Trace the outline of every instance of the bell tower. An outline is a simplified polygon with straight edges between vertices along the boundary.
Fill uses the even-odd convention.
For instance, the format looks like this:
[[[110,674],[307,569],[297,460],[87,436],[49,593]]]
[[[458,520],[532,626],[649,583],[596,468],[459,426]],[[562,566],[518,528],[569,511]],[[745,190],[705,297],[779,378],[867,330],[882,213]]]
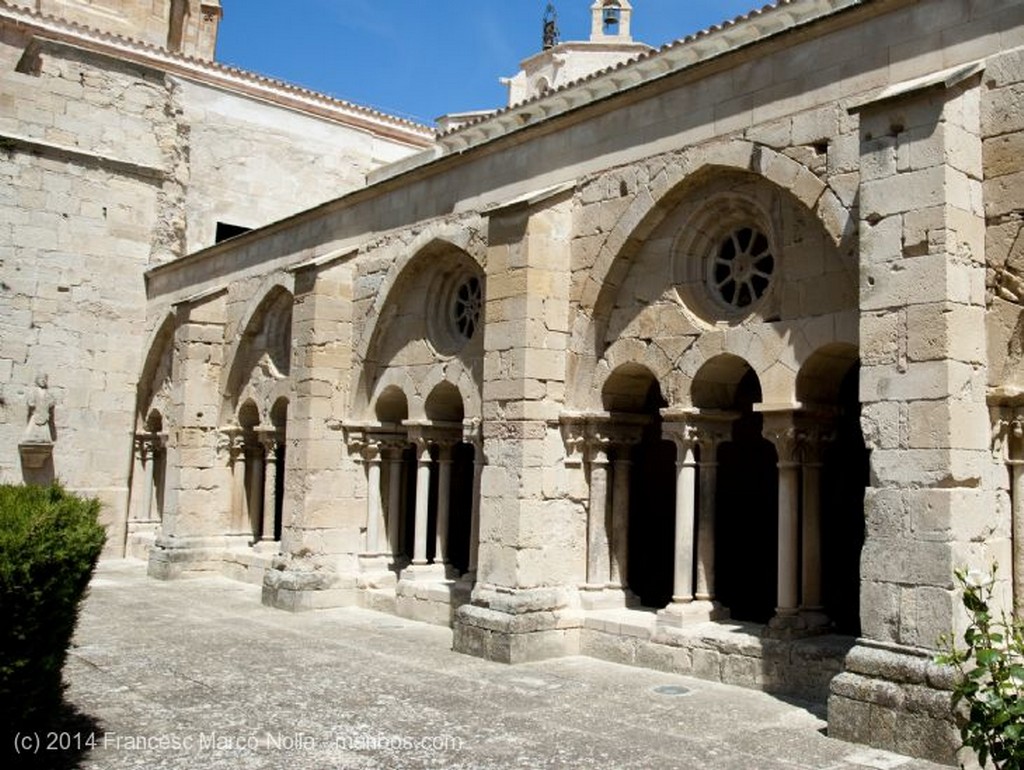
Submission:
[[[514,105],[558,89],[567,84],[651,50],[650,46],[633,41],[631,34],[632,8],[630,0],[595,0],[591,6],[592,22],[590,40],[562,41],[558,27],[558,18],[553,2],[549,2],[543,18],[542,50],[521,62],[519,73],[502,81],[509,89],[509,106]]]
[[[632,42],[631,31],[631,23],[632,7],[629,0],[598,0],[591,6],[592,16],[592,26],[590,40],[594,42]]]

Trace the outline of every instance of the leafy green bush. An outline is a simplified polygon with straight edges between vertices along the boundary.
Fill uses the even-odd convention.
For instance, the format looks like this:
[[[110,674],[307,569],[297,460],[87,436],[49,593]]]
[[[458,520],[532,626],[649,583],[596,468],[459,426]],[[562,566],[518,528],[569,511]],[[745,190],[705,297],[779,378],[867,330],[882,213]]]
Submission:
[[[963,590],[963,603],[970,617],[970,623],[964,634],[965,648],[959,649],[951,638],[945,636],[941,642],[946,651],[937,658],[938,663],[952,666],[959,674],[951,698],[952,706],[958,718],[963,745],[976,751],[983,767],[991,759],[994,766],[1001,770],[1024,770],[1024,625],[1001,613],[995,619],[990,608],[993,590],[995,566],[991,575],[957,569],[956,577]]]
[[[63,691],[61,672],[77,620],[79,607],[104,544],[105,532],[98,522],[99,500],[78,498],[56,485],[49,487],[0,486],[0,662],[0,723],[13,727],[37,725],[51,718],[60,706]]]

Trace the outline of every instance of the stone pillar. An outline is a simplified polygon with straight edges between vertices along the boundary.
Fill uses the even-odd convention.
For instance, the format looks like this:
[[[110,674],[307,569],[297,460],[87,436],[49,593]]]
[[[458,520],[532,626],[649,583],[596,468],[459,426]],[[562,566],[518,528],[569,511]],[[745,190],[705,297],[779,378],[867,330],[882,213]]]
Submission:
[[[764,435],[775,447],[778,457],[778,524],[777,547],[778,556],[776,613],[768,625],[777,635],[788,635],[803,627],[798,618],[800,561],[799,543],[800,533],[800,458],[798,454],[802,437],[793,422],[793,411],[766,413],[764,419]]]
[[[629,455],[630,445],[618,443],[612,470],[613,488],[612,492],[611,539],[611,567],[609,588],[623,591],[627,589],[629,544],[628,532],[629,528],[630,480],[631,461]]]
[[[481,482],[482,475],[485,464],[485,459],[483,455],[483,444],[478,437],[473,445],[474,451],[472,490],[471,515],[469,545],[468,569],[465,578],[467,582],[474,583],[476,578],[479,554],[480,526],[480,504]]]
[[[600,437],[593,437],[588,443],[588,462],[590,470],[590,487],[588,512],[587,563],[586,584],[582,587],[587,591],[603,591],[607,586],[610,575],[609,543],[607,534],[608,500],[608,476],[609,464],[607,439]]]
[[[676,471],[676,491],[673,590],[672,603],[677,604],[687,604],[693,601],[694,547],[696,494],[696,473],[695,442],[691,435],[676,433],[672,436],[675,441],[677,450]]]
[[[250,537],[250,542],[255,542],[259,540],[262,532],[264,504],[264,481],[265,459],[260,444],[248,442],[245,452],[247,465],[249,469],[249,484],[246,492],[248,533]]]
[[[438,479],[436,535],[434,564],[448,565],[448,539],[452,459],[453,442],[449,440],[441,440],[437,442],[438,448]]]
[[[573,499],[556,489],[564,454],[557,429],[564,407],[569,357],[571,264],[574,220],[573,184],[567,184],[487,210],[485,307],[486,333],[470,341],[482,354],[481,417],[486,465],[482,471],[477,578],[470,603],[458,607],[454,628],[453,649],[505,662],[516,662],[578,652],[582,621],[578,611],[580,582],[585,581],[586,554],[579,544],[586,536],[581,527],[586,501]]]
[[[144,473],[144,482],[142,504],[140,508],[141,517],[139,521],[153,521],[152,513],[154,489],[154,470],[156,455],[156,448],[150,434],[145,434],[136,440],[136,448]]]
[[[1019,619],[1024,619],[1024,459],[1019,458],[1010,461],[1011,479],[1011,527],[1012,549],[1013,590],[1013,613]]]
[[[428,564],[427,557],[427,540],[431,470],[432,460],[430,454],[430,444],[424,437],[416,438],[417,464],[414,533],[414,547],[412,565],[417,566],[424,566]]]
[[[822,457],[825,443],[830,437],[825,431],[811,427],[806,432],[802,455],[802,467],[801,592],[800,612],[805,628],[825,630],[830,622],[823,608],[822,585],[821,481]]]
[[[698,463],[699,506],[697,527],[695,604],[693,611],[705,611],[710,619],[716,620],[728,617],[730,612],[718,602],[716,597],[715,552],[715,537],[717,494],[717,453],[719,445],[728,439],[736,415],[729,412],[717,412],[713,410],[702,410],[699,416],[693,419],[698,431],[697,436],[700,452]]]
[[[400,541],[401,523],[403,460],[404,444],[394,443],[388,446],[389,462],[388,489],[387,527],[388,541],[391,555],[397,559],[402,554],[402,547]]]
[[[1014,389],[1010,393],[997,391],[993,395],[993,423],[996,427],[993,439],[997,448],[1001,450],[1009,473],[1009,487],[1012,591],[1013,615],[1019,620],[1024,618],[1024,402],[1024,395]]]
[[[980,64],[889,87],[878,100],[852,107],[859,114],[860,160],[857,236],[860,272],[861,420],[870,454],[871,484],[865,498],[865,540],[860,562],[861,637],[846,658],[846,670],[831,681],[829,735],[900,751],[907,747],[952,765],[958,738],[953,720],[923,716],[935,713],[929,704],[948,698],[948,693],[931,691],[923,675],[897,682],[894,673],[923,671],[942,634],[963,635],[965,618],[952,574],[957,567],[989,569],[993,561],[1008,563],[1009,545],[1002,522],[993,456],[986,393],[990,367],[986,341],[986,206],[991,202],[983,190],[982,93],[990,96]],[[1000,585],[995,596],[1010,595]]]
[[[232,519],[231,530],[232,534],[238,534],[244,532],[247,513],[245,481],[246,457],[246,445],[242,429],[235,426],[230,426],[222,430],[229,443],[229,459],[231,471],[231,501]]]
[[[380,555],[381,547],[382,514],[383,510],[381,494],[381,451],[379,443],[370,438],[363,446],[363,460],[366,466],[367,476],[367,507],[365,554],[370,557]]]
[[[270,542],[276,540],[276,516],[278,504],[277,497],[277,483],[279,470],[278,463],[278,453],[279,443],[276,435],[267,437],[263,444],[265,468],[264,476],[262,540]]]

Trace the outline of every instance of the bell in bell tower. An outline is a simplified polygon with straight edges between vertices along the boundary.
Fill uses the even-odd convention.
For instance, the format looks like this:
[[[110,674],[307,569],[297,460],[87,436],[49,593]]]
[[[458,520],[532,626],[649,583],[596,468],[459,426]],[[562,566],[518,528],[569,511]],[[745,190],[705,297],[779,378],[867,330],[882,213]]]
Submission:
[[[591,8],[592,14],[591,42],[631,42],[631,23],[632,7],[629,0],[597,0]]]

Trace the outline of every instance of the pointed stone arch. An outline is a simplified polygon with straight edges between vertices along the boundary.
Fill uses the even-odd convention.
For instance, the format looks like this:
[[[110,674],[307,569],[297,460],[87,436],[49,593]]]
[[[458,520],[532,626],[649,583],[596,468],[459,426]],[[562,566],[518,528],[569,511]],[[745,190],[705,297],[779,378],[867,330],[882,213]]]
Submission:
[[[147,353],[141,372],[137,388],[137,407],[136,424],[138,429],[144,430],[150,412],[156,408],[163,416],[161,422],[166,423],[171,416],[170,392],[173,385],[173,367],[174,337],[177,326],[176,316],[173,312],[168,314],[152,334],[146,347]]]
[[[222,385],[222,418],[228,418],[246,398],[253,398],[259,405],[261,414],[266,414],[274,400],[288,391],[291,362],[291,321],[294,299],[291,290],[279,282],[274,282],[266,293],[262,294],[258,302],[251,301],[238,327],[239,332],[226,357],[224,369],[227,373]]]

